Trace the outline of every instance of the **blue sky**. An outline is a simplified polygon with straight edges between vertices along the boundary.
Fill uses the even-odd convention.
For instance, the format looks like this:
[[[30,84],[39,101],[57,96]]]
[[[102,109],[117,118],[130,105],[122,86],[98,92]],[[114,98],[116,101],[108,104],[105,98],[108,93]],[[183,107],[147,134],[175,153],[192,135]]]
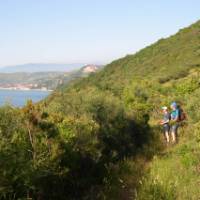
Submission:
[[[0,0],[0,66],[28,63],[106,63],[118,58],[137,51],[142,48],[156,41],[160,38],[166,37],[177,32],[181,28],[187,26],[200,19],[200,0],[109,0]]]

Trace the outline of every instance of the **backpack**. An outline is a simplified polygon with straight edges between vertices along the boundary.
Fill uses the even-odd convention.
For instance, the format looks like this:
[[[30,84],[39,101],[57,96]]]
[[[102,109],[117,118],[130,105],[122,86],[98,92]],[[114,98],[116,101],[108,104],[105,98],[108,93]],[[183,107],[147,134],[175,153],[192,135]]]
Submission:
[[[185,113],[183,109],[179,107],[179,121],[183,121],[187,119],[186,113]]]

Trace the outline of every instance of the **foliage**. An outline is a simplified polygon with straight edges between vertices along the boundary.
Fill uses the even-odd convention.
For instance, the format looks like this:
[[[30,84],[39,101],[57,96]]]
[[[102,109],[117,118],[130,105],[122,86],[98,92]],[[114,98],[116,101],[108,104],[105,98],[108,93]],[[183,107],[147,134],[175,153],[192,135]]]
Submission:
[[[187,28],[182,30],[174,36],[167,39],[163,39],[133,55],[129,55],[124,58],[114,61],[99,72],[60,88],[38,105],[30,102],[22,109],[13,108],[9,106],[0,108],[0,133],[1,137],[0,146],[0,199],[61,199],[117,199],[117,193],[122,198],[132,199],[138,195],[138,199],[188,199],[188,193],[193,194],[194,199],[198,194],[195,185],[197,185],[197,172],[192,170],[199,165],[198,153],[199,143],[199,135],[198,131],[200,116],[198,111],[200,94],[199,83],[199,46],[200,40],[199,33],[200,27],[198,22]],[[178,101],[186,112],[188,116],[187,124],[189,132],[194,132],[194,141],[188,138],[195,143],[182,143],[164,157],[155,157],[162,148],[159,138],[160,131],[157,125],[157,121],[160,117],[160,106],[169,105],[171,101]],[[145,163],[151,159],[155,154],[149,174],[144,179]],[[176,179],[176,168],[181,168]],[[181,181],[182,174],[187,174],[186,178]],[[183,194],[179,192],[184,188]],[[196,155],[192,155],[195,150]]]

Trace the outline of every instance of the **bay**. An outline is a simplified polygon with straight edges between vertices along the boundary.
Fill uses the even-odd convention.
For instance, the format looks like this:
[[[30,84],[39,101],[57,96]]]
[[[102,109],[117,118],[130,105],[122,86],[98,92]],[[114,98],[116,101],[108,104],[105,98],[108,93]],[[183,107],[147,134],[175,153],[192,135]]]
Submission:
[[[0,90],[0,106],[2,106],[8,103],[16,107],[22,107],[26,104],[27,100],[31,100],[35,103],[40,101],[46,97],[52,92],[48,91],[32,90],[31,90]]]

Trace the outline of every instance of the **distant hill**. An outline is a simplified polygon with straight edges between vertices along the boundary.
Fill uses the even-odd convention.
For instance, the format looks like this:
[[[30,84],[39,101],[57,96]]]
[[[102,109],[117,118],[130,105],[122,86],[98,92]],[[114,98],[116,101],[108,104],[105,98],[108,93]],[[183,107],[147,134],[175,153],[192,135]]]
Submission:
[[[51,63],[28,63],[30,64],[26,64],[18,65],[8,66],[0,68],[0,73],[8,73],[25,72],[29,73],[40,72],[61,72],[67,72],[78,69],[85,65],[86,64],[80,63],[65,64]]]
[[[39,88],[46,88],[52,90],[56,89],[59,85],[66,84],[75,79],[88,76],[91,73],[93,73],[97,71],[103,67],[101,66],[91,65],[87,65],[77,70],[78,69],[68,72],[64,72],[58,71],[54,72],[49,71],[45,72],[25,72],[5,73],[0,73],[0,87],[4,88],[13,87],[20,84],[25,85],[29,84],[32,85],[38,85],[36,86],[39,90]]]
[[[87,65],[81,68],[81,71],[84,73],[93,73],[97,71],[103,67],[104,66],[98,65],[93,65],[89,64],[91,65]]]
[[[72,71],[68,73],[65,73],[63,78],[60,82],[63,87],[66,87],[64,86],[69,84],[68,83],[74,80],[76,80],[80,78],[86,77],[90,74],[92,73],[96,73],[96,72],[101,70],[105,66],[101,65],[87,64],[89,65],[86,65],[77,70]]]

